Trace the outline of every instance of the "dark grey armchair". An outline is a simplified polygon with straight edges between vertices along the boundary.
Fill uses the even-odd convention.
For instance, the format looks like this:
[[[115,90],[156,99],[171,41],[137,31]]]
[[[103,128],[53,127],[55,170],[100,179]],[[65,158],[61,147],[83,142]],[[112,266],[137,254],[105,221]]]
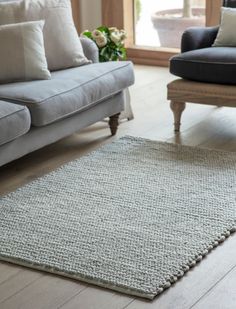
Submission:
[[[181,47],[181,54],[173,57],[170,61],[170,72],[175,75],[182,78],[202,82],[225,84],[236,84],[236,47],[212,47],[213,44],[218,32],[219,28],[217,25],[216,27],[190,28],[183,33]],[[236,8],[236,0],[225,0],[222,5],[226,7]]]

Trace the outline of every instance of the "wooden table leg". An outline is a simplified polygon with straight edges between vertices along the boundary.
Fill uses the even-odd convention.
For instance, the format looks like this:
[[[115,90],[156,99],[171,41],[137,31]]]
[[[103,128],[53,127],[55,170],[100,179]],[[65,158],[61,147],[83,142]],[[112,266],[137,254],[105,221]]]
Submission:
[[[185,102],[181,102],[171,101],[170,105],[172,112],[173,110],[174,118],[174,126],[175,132],[179,132],[180,131],[181,121],[181,117],[184,110],[185,110],[186,104]]]

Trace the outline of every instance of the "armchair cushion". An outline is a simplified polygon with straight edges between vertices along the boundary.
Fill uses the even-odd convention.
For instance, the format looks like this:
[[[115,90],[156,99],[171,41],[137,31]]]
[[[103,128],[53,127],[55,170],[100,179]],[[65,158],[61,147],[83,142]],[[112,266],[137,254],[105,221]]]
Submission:
[[[223,6],[226,7],[236,8],[236,0],[224,0],[223,2]]]
[[[219,28],[218,26],[214,27],[193,27],[189,28],[184,32],[182,36],[181,47],[181,53],[185,52],[198,49],[205,48],[212,46],[217,35]]]
[[[211,47],[202,49],[186,52],[173,57],[170,62],[170,72],[173,74],[185,79],[193,80],[203,82],[215,83],[224,84],[236,84],[236,47]]]

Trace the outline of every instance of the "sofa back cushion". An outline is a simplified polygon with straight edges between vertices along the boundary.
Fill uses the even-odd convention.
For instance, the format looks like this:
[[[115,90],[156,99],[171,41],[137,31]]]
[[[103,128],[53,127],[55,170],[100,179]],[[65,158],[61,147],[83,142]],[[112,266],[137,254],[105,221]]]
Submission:
[[[5,25],[0,26],[0,83],[31,80],[50,79],[51,75],[48,69],[45,54],[43,35],[42,29],[44,25],[44,21],[37,21],[33,22],[29,22]]]
[[[0,25],[10,24],[17,23],[25,21],[25,19],[23,9],[23,3],[22,3],[19,1],[2,1],[0,0]]]
[[[0,3],[0,25],[28,21],[45,20],[45,25],[43,30],[46,56],[49,69],[53,71],[83,65],[89,63],[88,59],[84,55],[80,40],[78,36],[77,31],[74,25],[70,0],[23,0],[21,1]]]
[[[46,55],[48,64],[50,70],[56,70],[70,67],[74,67],[85,64],[89,62],[84,55],[80,40],[78,36],[77,31],[74,24],[72,15],[71,2],[70,0],[24,0],[25,8],[25,12],[27,20],[36,20],[41,19],[45,20],[44,35]]]
[[[236,0],[224,0],[223,2],[223,6],[227,7],[236,8]]]

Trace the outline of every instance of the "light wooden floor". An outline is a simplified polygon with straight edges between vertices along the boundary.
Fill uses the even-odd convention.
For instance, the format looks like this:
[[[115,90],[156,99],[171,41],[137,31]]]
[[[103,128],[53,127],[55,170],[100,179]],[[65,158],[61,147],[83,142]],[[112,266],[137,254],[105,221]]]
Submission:
[[[211,254],[199,265],[176,284],[152,302],[146,301],[59,277],[0,262],[0,309],[52,309],[56,308],[71,309],[183,309],[191,308],[198,309],[236,309],[236,236],[233,236]],[[182,134],[175,136],[173,132],[172,115],[166,100],[166,84],[174,78],[168,74],[168,70],[164,68],[136,66],[136,85],[131,89],[132,101],[135,116],[135,120],[123,123],[120,127],[118,137],[126,134],[145,137],[152,139],[218,149],[236,152],[236,109],[219,108],[189,104],[183,116]],[[105,143],[111,142],[114,138],[110,138],[106,123],[98,123],[77,134],[8,165],[0,169],[0,194],[4,194],[51,171],[65,163],[81,156]]]

